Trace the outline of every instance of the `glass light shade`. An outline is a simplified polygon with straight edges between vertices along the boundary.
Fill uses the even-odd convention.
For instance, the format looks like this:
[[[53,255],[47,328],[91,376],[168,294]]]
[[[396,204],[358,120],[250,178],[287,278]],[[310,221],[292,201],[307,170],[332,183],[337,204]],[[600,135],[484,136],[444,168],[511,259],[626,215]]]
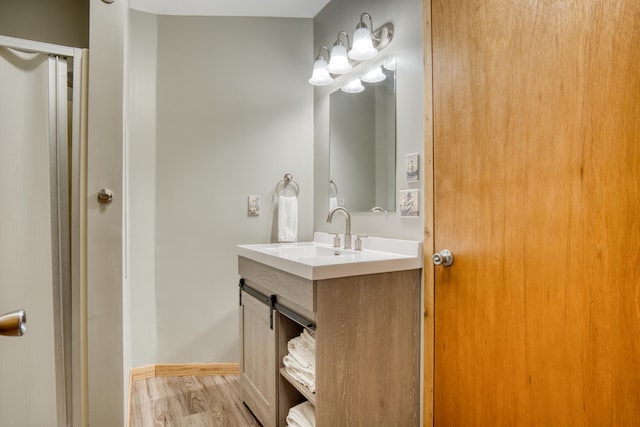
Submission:
[[[311,84],[315,86],[322,86],[330,84],[334,80],[329,74],[327,70],[327,63],[324,59],[320,58],[314,62],[312,77],[307,81]]]
[[[352,67],[349,63],[347,55],[347,51],[344,45],[340,43],[334,45],[331,51],[329,65],[328,63],[327,69],[330,73],[337,74],[343,74],[348,72],[352,70]]]
[[[396,62],[395,58],[389,58],[384,61],[383,67],[388,70],[391,71],[395,71],[396,67]]]
[[[353,80],[341,89],[343,92],[350,93],[358,93],[364,91],[364,87],[361,82],[360,78],[355,78],[357,79]]]
[[[377,49],[373,46],[372,35],[367,26],[362,26],[357,28],[353,37],[353,45],[348,55],[351,59],[359,61],[366,60],[375,57],[378,53]]]
[[[377,67],[372,70],[366,73],[365,75],[361,77],[362,81],[369,83],[373,83],[380,82],[386,79],[386,76],[382,71],[381,67]]]

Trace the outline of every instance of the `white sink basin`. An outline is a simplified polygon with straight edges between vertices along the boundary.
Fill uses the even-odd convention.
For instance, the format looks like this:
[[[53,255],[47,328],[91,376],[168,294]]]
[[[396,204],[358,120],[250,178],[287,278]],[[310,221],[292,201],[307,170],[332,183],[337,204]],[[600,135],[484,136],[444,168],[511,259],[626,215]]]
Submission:
[[[292,258],[311,258],[329,256],[329,257],[338,256],[345,251],[331,247],[329,247],[311,242],[306,243],[286,244],[278,244],[277,246],[270,248],[266,248],[265,250],[270,252],[279,257]]]
[[[317,280],[394,271],[422,268],[422,242],[414,241],[368,237],[363,239],[363,251],[358,251],[332,247],[333,236],[327,233],[314,233],[314,241],[310,242],[238,245],[238,251],[239,255],[301,277],[312,280]]]

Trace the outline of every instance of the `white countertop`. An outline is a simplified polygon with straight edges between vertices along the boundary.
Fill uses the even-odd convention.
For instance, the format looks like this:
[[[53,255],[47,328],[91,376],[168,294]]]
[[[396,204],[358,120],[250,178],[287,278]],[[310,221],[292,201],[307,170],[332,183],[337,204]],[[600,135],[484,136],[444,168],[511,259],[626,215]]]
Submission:
[[[282,243],[237,245],[239,255],[306,279],[317,280],[423,268],[422,242],[405,240],[370,237],[362,239],[362,251],[333,248],[333,235],[328,233],[315,232],[313,242]]]

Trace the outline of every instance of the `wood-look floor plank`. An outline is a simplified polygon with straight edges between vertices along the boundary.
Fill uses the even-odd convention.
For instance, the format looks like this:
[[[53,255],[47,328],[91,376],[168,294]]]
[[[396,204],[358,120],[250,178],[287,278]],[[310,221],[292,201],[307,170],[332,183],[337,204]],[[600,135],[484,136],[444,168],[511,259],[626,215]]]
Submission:
[[[145,379],[134,382],[131,388],[131,402],[130,427],[180,427],[184,426],[203,427],[260,427],[259,423],[245,405],[239,400],[239,376],[204,376],[158,377]]]

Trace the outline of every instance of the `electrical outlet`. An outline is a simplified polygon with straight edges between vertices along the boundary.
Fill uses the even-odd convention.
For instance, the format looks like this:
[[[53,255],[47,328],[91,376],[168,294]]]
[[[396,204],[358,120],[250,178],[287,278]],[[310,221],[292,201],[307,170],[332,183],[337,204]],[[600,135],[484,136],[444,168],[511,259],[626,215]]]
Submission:
[[[250,216],[257,216],[259,215],[260,207],[260,197],[258,196],[248,196],[248,204],[247,209],[248,207],[247,215]]]

